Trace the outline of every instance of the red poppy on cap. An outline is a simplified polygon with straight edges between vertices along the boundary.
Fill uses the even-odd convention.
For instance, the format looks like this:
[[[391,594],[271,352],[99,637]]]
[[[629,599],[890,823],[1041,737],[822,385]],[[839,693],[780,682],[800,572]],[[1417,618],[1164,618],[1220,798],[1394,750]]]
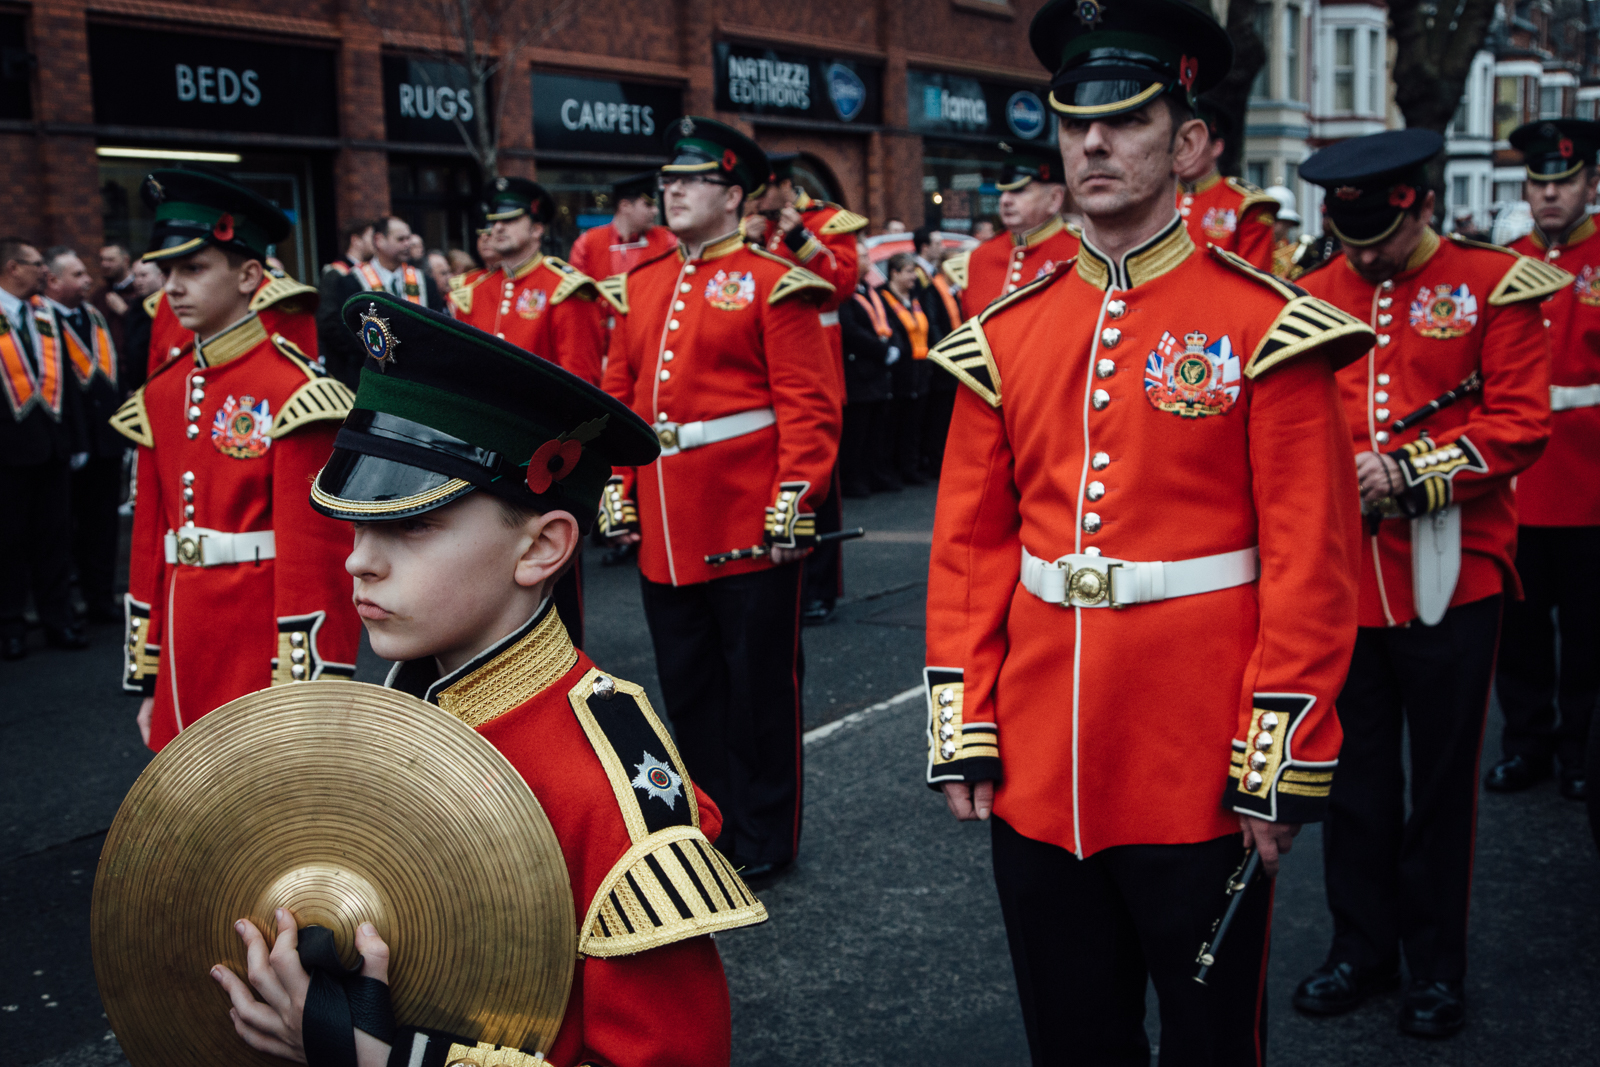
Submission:
[[[553,482],[562,480],[574,470],[582,454],[582,443],[577,440],[563,440],[559,438],[549,440],[539,447],[529,461],[525,483],[534,494],[541,494],[548,491]]]
[[[1198,75],[1199,61],[1197,57],[1182,56],[1180,59],[1178,81],[1185,89],[1192,90],[1193,84]]]
[[[721,161],[721,166],[724,171],[731,172],[735,167],[737,163],[737,157],[732,149],[726,149],[723,154]]]
[[[1398,185],[1391,190],[1388,201],[1391,206],[1402,209],[1407,209],[1412,206],[1416,199],[1416,190],[1408,185]]]
[[[1558,142],[1558,150],[1559,154],[1563,159],[1572,157],[1574,150],[1574,145],[1570,138],[1561,138]]]
[[[231,241],[234,237],[234,222],[231,214],[225,214],[221,216],[213,227],[212,234],[218,241]]]
[[[1044,162],[1039,165],[1039,175],[1041,180],[1049,181],[1051,170],[1049,162]]]

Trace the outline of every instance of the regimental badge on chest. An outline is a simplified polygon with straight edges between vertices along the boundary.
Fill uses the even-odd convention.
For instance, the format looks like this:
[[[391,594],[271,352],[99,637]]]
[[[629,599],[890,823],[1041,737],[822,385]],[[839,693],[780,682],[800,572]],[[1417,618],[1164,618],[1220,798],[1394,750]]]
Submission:
[[[1202,219],[1202,228],[1206,236],[1215,239],[1226,239],[1237,230],[1237,217],[1234,209],[1213,207],[1207,210]]]
[[[719,270],[706,282],[705,299],[713,308],[726,311],[742,310],[753,302],[755,295],[755,281],[752,272],[732,272]]]
[[[1045,277],[1053,272],[1058,264],[1052,259],[1047,259],[1041,266],[1036,273],[1034,280],[1036,281]]]
[[[1157,348],[1148,354],[1145,372],[1145,387],[1148,399],[1155,408],[1188,418],[1225,414],[1234,406],[1240,390],[1241,368],[1228,336],[1224,335],[1209,344],[1206,333],[1195,331],[1186,334],[1181,344],[1171,333],[1164,332]]]
[[[1600,306],[1600,274],[1593,265],[1585,265],[1578,274],[1573,284],[1574,293],[1578,301],[1587,306]]]
[[[1420,336],[1436,339],[1449,339],[1461,337],[1470,332],[1478,322],[1478,302],[1466,284],[1453,287],[1446,283],[1432,286],[1422,285],[1409,309],[1409,323]]]
[[[222,454],[239,459],[250,459],[262,457],[270,448],[272,441],[270,434],[272,419],[268,399],[257,401],[249,395],[236,398],[230,394],[214,415],[211,433],[213,444]]]
[[[545,290],[537,288],[525,289],[518,295],[515,306],[515,310],[518,315],[526,319],[535,319],[544,311],[548,304],[548,294]]]

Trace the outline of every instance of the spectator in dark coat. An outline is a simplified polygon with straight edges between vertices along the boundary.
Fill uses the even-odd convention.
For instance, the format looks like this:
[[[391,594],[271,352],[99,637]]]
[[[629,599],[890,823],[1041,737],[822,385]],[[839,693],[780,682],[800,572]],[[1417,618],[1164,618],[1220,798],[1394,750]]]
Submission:
[[[918,297],[916,281],[917,267],[914,257],[908,253],[898,253],[890,258],[887,265],[888,283],[878,290],[890,313],[889,322],[893,335],[892,343],[903,356],[892,365],[894,398],[892,408],[893,436],[892,463],[895,472],[904,484],[923,485],[929,480],[922,472],[921,438],[930,381],[929,366],[926,359],[929,343],[929,319]]]
[[[882,298],[864,279],[856,287],[855,295],[840,306],[839,313],[847,394],[839,454],[841,492],[848,498],[866,497],[873,491],[901,488],[887,460],[892,447],[890,408],[893,394],[891,361],[897,361],[900,353],[892,348],[892,334],[887,306]]]

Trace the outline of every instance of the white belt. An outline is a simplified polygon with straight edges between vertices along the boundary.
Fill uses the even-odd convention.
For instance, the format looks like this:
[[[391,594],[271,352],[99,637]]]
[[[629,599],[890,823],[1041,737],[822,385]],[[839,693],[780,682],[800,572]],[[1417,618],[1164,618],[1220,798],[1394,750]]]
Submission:
[[[840,321],[838,311],[832,311],[819,314],[819,322],[824,327],[829,327],[838,326]]]
[[[1550,386],[1550,404],[1552,412],[1581,408],[1600,406],[1600,383],[1581,386]]]
[[[773,408],[760,408],[714,419],[682,424],[662,421],[654,425],[664,456],[698,448],[746,435],[775,424],[776,418]]]
[[[244,533],[229,533],[197,527],[186,526],[176,531],[169,531],[165,536],[165,559],[168,564],[179,564],[201,567],[210,567],[245,562],[256,562],[275,558],[275,536],[272,530]]]
[[[1027,591],[1044,601],[1071,607],[1119,607],[1221,590],[1255,581],[1259,575],[1259,555],[1256,547],[1181,561],[1165,562],[1132,562],[1095,555],[1069,554],[1050,562],[1038,558],[1022,547],[1021,583]]]

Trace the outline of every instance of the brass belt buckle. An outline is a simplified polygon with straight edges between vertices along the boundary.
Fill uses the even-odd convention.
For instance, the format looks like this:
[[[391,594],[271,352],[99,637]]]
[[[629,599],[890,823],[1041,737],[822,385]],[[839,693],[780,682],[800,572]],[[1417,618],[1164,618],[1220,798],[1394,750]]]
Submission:
[[[678,429],[676,424],[659,424],[657,430],[657,436],[663,450],[677,450],[678,446]]]
[[[1103,572],[1092,567],[1085,566],[1074,571],[1069,575],[1067,583],[1068,603],[1073,606],[1094,607],[1110,599],[1110,583],[1109,568]]]
[[[193,536],[180,535],[177,540],[177,559],[180,564],[196,566],[204,566],[202,537],[197,534]]]

